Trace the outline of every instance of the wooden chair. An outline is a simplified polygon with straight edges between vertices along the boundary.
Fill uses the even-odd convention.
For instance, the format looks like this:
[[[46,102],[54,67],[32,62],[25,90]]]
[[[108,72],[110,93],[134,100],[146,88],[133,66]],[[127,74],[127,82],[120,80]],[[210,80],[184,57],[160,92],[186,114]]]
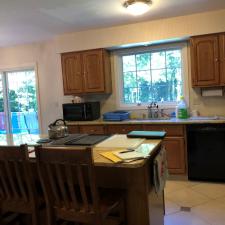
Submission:
[[[34,183],[31,175],[28,160],[28,150],[27,145],[22,145],[20,146],[0,146],[0,224],[13,224],[11,219],[14,218],[13,214],[8,217],[3,216],[9,212],[13,212],[21,214],[31,214],[32,220],[32,225],[41,225],[38,221],[38,201]],[[9,223],[5,221],[10,221]]]
[[[97,189],[96,183],[94,166],[92,156],[92,148],[56,147],[45,147],[37,146],[35,149],[39,173],[45,196],[47,211],[47,225],[55,225],[57,219],[62,219],[66,221],[71,221],[84,224],[103,225],[118,225],[124,222],[124,195],[114,190],[114,193],[110,192],[103,194]],[[117,212],[114,216],[110,216],[113,211]]]

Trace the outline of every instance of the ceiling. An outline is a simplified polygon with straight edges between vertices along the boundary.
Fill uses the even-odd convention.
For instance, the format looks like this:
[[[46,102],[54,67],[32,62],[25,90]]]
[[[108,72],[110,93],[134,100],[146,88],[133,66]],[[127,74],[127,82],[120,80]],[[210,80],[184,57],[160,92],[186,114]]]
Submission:
[[[225,8],[225,0],[176,0],[153,0],[153,4],[150,11],[145,15],[138,17],[130,16],[122,6],[124,0],[21,0],[17,1],[11,0],[0,0],[0,47],[27,43],[45,40],[49,39],[59,34],[90,29],[138,22],[148,20],[153,20],[161,18],[171,17],[200,12]]]

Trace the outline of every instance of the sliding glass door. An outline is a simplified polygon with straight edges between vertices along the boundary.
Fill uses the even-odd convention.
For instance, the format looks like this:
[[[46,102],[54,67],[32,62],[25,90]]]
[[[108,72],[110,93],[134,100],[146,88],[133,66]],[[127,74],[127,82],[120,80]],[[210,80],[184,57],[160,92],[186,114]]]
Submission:
[[[0,133],[14,133],[34,134],[39,133],[38,112],[38,106],[36,84],[36,77],[34,69],[26,69],[28,70],[6,71],[1,74],[0,95],[0,117]]]
[[[4,108],[5,110],[4,102],[5,104],[4,100],[4,96],[3,81],[3,76],[4,75],[0,74],[0,134],[5,134],[7,132],[6,121],[6,116]]]

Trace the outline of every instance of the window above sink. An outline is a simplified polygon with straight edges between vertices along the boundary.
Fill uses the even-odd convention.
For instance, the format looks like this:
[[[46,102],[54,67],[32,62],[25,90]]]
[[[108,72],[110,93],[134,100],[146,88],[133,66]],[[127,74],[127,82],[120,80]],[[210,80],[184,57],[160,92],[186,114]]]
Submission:
[[[161,108],[173,108],[176,106],[177,102],[181,95],[185,96],[186,101],[188,101],[188,95],[187,51],[186,43],[181,43],[166,44],[156,46],[140,47],[118,50],[114,52],[114,68],[117,76],[116,83],[117,103],[117,108],[122,109],[145,109],[150,102],[157,102]]]

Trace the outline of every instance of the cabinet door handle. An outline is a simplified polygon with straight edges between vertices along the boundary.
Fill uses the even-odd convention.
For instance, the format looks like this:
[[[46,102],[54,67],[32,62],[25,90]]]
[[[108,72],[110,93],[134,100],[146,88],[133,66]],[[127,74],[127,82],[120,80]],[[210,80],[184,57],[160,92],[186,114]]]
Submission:
[[[219,59],[217,58],[215,58],[215,62],[219,62]]]

